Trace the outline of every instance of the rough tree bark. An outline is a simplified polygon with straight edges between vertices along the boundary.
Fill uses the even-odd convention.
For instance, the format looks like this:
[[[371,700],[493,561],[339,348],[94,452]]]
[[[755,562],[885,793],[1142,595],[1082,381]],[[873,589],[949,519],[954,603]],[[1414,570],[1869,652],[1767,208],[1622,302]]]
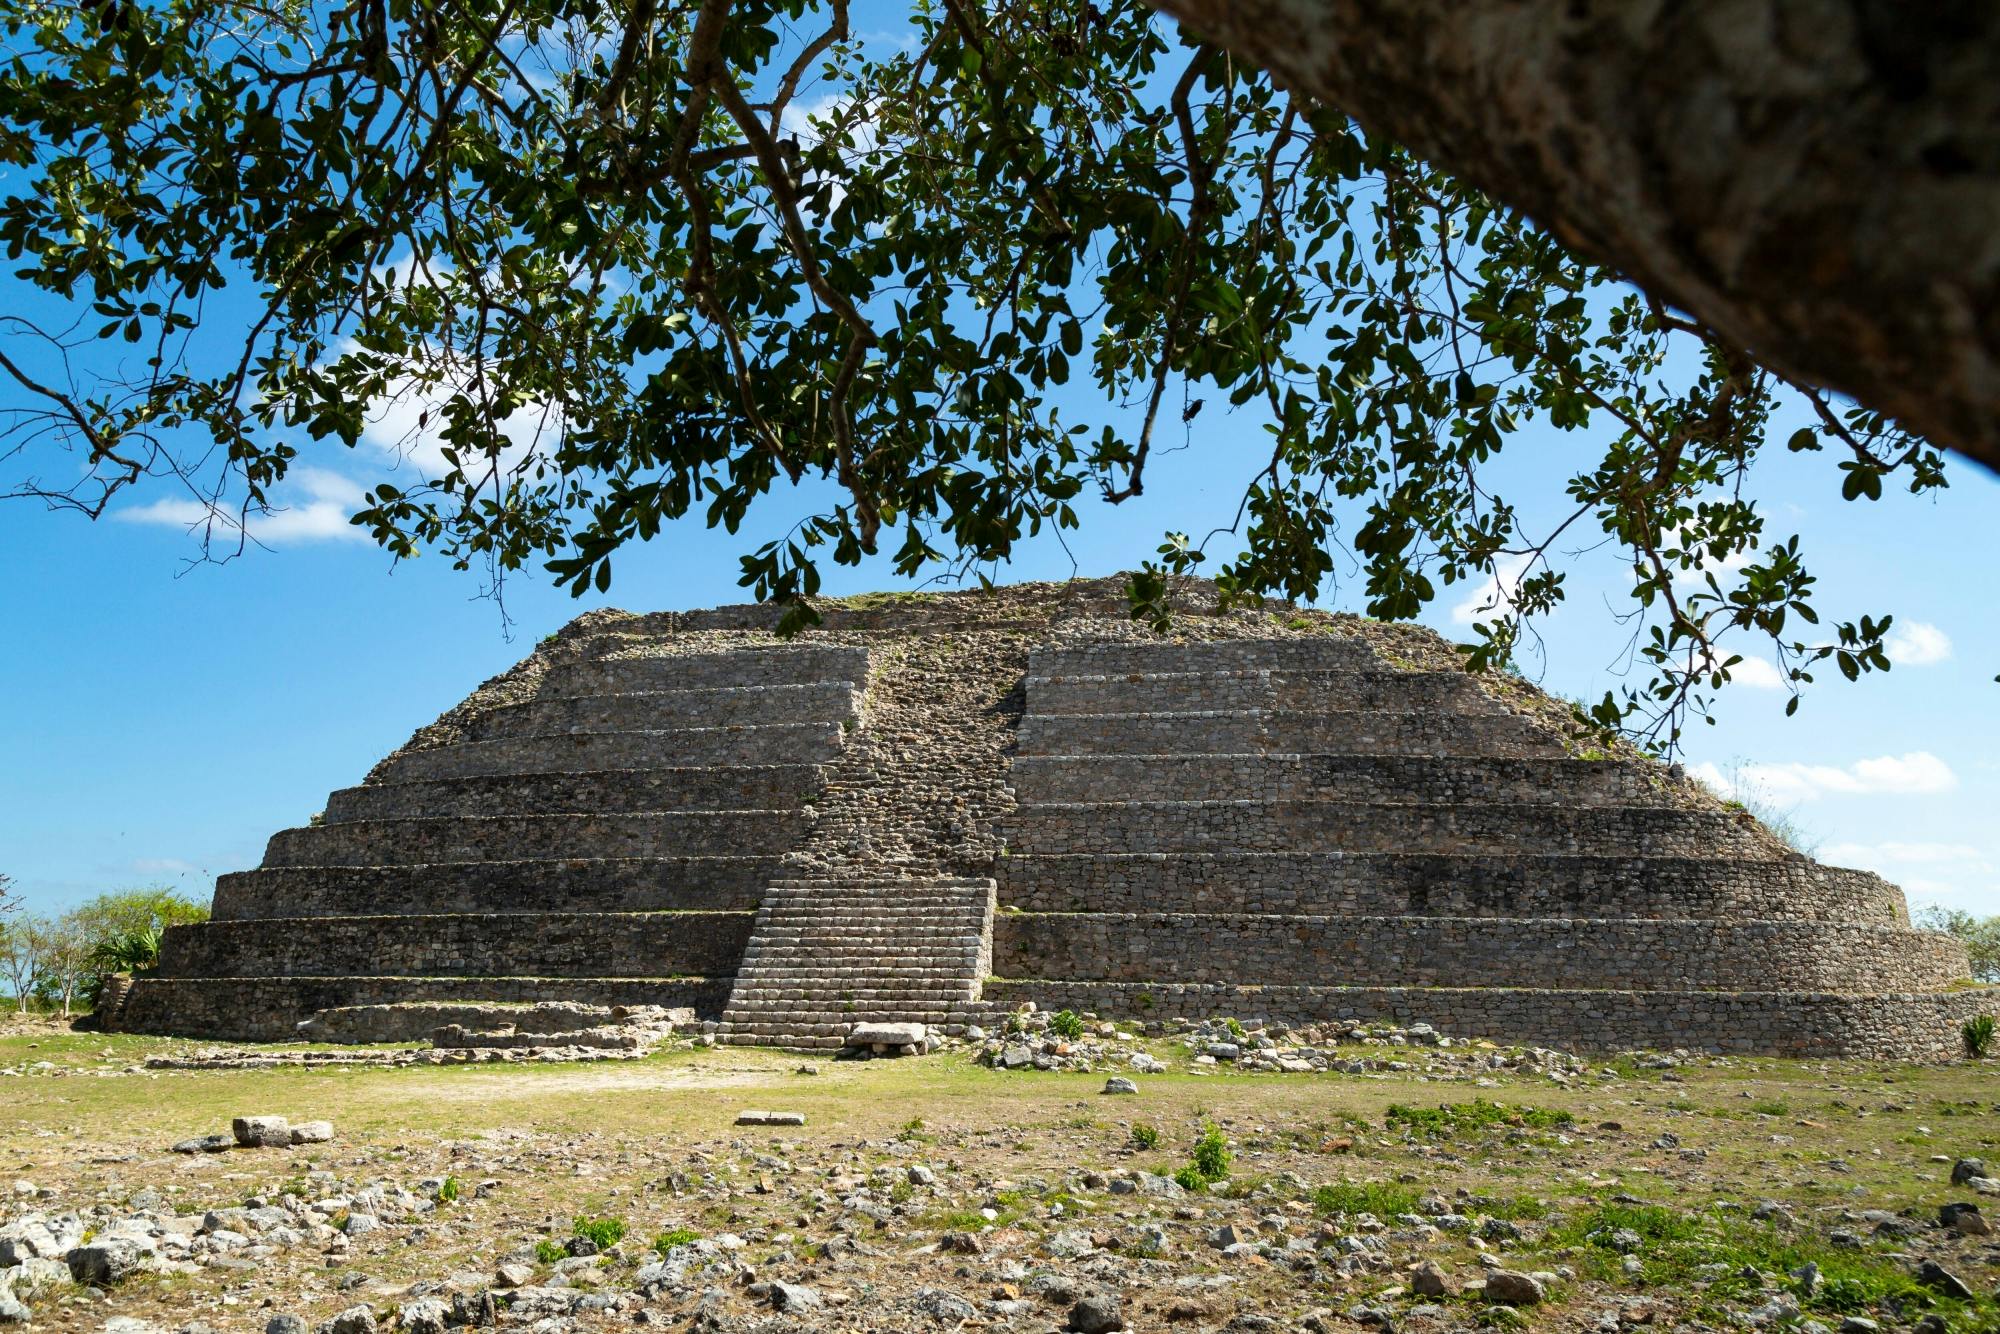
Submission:
[[[1779,371],[1843,392],[1940,444],[2000,468],[2000,5],[1988,0],[1199,0],[1151,2],[1305,95],[1334,106],[1550,228],[1569,246],[1623,273],[1655,299],[1686,312]]]

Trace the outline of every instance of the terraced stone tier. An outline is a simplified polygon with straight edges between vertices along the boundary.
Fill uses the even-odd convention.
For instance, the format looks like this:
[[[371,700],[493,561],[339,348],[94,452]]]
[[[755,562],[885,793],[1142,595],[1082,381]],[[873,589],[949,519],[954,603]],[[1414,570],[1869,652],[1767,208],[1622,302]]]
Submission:
[[[561,733],[455,744],[405,752],[385,765],[381,781],[413,781],[481,775],[645,769],[672,766],[741,766],[826,763],[841,751],[843,726],[835,721],[677,730]]]
[[[1020,755],[1299,754],[1520,756],[1562,757],[1563,747],[1529,719],[1515,715],[1452,714],[1369,711],[1307,713],[1247,710],[1227,712],[1023,715],[1016,739]]]
[[[1771,848],[1771,843],[1727,813],[1667,807],[1469,804],[1447,805],[1380,804],[1307,799],[1267,801],[1144,801],[1023,804],[1009,828],[1009,850],[1029,855],[1218,851],[1391,852],[1416,849],[1451,853],[1550,852],[1650,856],[1754,856]]]
[[[613,651],[636,655],[612,658],[601,657],[552,667],[544,679],[542,694],[554,696],[587,696],[720,687],[765,687],[814,685],[830,682],[860,683],[867,679],[869,660],[867,648],[850,646],[748,647],[719,652],[662,652],[673,644],[671,638],[611,636],[593,642],[598,651]]]
[[[1230,853],[1010,855],[996,865],[1000,904],[1030,912],[1111,912],[1292,913],[1335,916],[1419,916],[1721,918],[1836,921],[1879,926],[1908,926],[1908,913],[1901,890],[1869,872],[1819,866],[1806,858],[1648,858],[1625,855],[1245,852]]]
[[[226,1041],[295,1041],[298,1024],[323,1008],[405,1002],[568,1002],[584,1004],[686,1006],[707,1017],[718,1013],[730,987],[729,978],[556,978],[525,976],[462,977],[369,975],[344,977],[140,978],[122,1015],[122,1028],[138,1033],[195,1034]]]
[[[1685,1047],[1701,1050],[1821,1058],[1877,1057],[1910,1060],[1945,1060],[1958,1056],[1958,1027],[1966,1018],[1992,1010],[1992,997],[1975,991],[1916,994],[1677,990],[1613,991],[1571,989],[1452,988],[1070,982],[1058,980],[996,979],[986,984],[985,1001],[997,1011],[1031,1000],[1044,1008],[1068,1008],[1115,1016],[1225,1016],[1287,1024],[1340,1021],[1432,1024],[1445,1033],[1588,1051]]]
[[[1449,711],[1490,714],[1503,711],[1463,672],[1409,672],[1340,669],[1336,670],[1240,670],[1224,672],[1159,672],[1085,676],[1031,676],[1026,683],[1029,710],[1037,714],[1111,714],[1159,711],[1177,713],[1260,709],[1302,713],[1368,710],[1400,712]]]
[[[1330,636],[1319,638],[1279,639],[1241,639],[1170,642],[1130,640],[1078,644],[1037,650],[1030,656],[1030,677],[1065,677],[1163,672],[1168,673],[1205,673],[1278,670],[1297,671],[1379,670],[1384,664],[1370,648],[1358,639]]]
[[[749,935],[752,916],[749,912],[670,912],[631,914],[555,912],[526,914],[358,916],[211,922],[170,928],[162,942],[159,977],[333,977],[391,973],[403,976],[485,976],[525,973],[546,977],[725,976],[733,974]]]
[[[1397,802],[1463,803],[1490,801],[1523,804],[1554,802],[1595,805],[1659,804],[1668,786],[1657,770],[1638,764],[1544,757],[1515,759],[1470,757],[1250,754],[1242,755],[1024,755],[1016,757],[1009,776],[1021,802],[1088,802],[1112,794],[1172,801],[1261,800],[1311,798],[1384,803]]]
[[[400,914],[506,913],[557,910],[584,912],[645,912],[670,910],[751,911],[761,902],[765,888],[780,872],[782,856],[753,854],[706,857],[589,858],[548,861],[487,861],[386,866],[276,867],[219,876],[214,899],[214,919],[223,921],[278,917],[389,916]]]
[[[1966,972],[1964,948],[1942,934],[1825,923],[1397,917],[1329,917],[1223,914],[1005,914],[995,919],[994,967],[999,976],[1123,982],[1237,982],[1244,978],[1295,979],[1340,986],[1449,986],[1476,979],[1480,986],[1526,988],[1560,975],[1567,987],[1605,990],[1645,990],[1664,977],[1689,990],[1926,991],[1942,989]]]
[[[479,775],[458,778],[370,784],[334,792],[324,813],[324,822],[477,815],[766,809],[796,808],[823,781],[824,765],[737,765],[577,772]]]
[[[857,689],[850,682],[817,682],[812,684],[665,690],[652,692],[571,697],[542,696],[535,699],[486,711],[473,723],[472,738],[482,740],[581,732],[653,731],[758,726],[779,718],[788,723],[850,722],[858,719]]]
[[[460,861],[727,855],[749,849],[788,847],[804,839],[811,825],[811,811],[771,810],[542,815],[355,821],[280,831],[269,840],[264,866],[395,865]]]

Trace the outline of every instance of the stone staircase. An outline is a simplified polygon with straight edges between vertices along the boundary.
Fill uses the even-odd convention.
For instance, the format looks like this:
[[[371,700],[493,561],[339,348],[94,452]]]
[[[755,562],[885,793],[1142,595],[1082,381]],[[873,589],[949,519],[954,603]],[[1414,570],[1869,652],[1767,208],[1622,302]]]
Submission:
[[[991,878],[784,881],[771,886],[757,915],[717,1035],[725,1043],[811,1049],[837,1049],[857,1022],[917,1022],[953,1035],[962,1031],[990,967],[995,886]]]

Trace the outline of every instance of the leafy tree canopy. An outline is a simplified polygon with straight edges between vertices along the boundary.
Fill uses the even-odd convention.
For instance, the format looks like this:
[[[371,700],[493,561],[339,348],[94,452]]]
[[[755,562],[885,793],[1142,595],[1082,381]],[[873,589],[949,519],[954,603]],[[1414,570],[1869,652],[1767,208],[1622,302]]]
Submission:
[[[349,4],[0,0],[12,55],[0,80],[0,159],[18,170],[0,212],[0,245],[59,320],[6,319],[0,362],[23,403],[8,435],[20,493],[95,513],[147,480],[190,488],[214,516],[207,537],[226,550],[314,442],[356,444],[370,406],[400,393],[432,401],[446,466],[422,487],[375,486],[356,518],[399,558],[430,548],[499,573],[540,561],[574,591],[608,588],[619,547],[689,516],[735,532],[776,488],[827,478],[821,510],[743,557],[743,582],[809,624],[822,565],[886,551],[904,574],[1002,561],[1027,534],[1076,525],[1081,498],[1140,495],[1153,452],[1237,411],[1267,430],[1234,527],[1201,537],[1170,533],[1132,587],[1135,615],[1164,618],[1166,575],[1202,567],[1231,596],[1318,594],[1344,544],[1360,559],[1370,615],[1410,618],[1452,584],[1518,568],[1512,596],[1467,646],[1476,667],[1508,662],[1528,622],[1563,599],[1566,552],[1611,542],[1629,555],[1640,686],[1596,706],[1595,717],[1670,747],[1748,642],[1775,653],[1794,693],[1817,672],[1885,669],[1886,615],[1823,625],[1803,552],[1742,491],[1765,450],[1824,451],[1850,501],[1944,486],[1940,452],[1883,418],[1777,374],[1392,142],[1365,137],[1339,108],[1301,99],[1133,0],[911,0],[907,42],[864,40],[844,0],[635,0],[611,8],[565,0],[362,0]],[[1553,429],[1577,440],[1562,513],[1502,492],[1497,461],[1511,442]],[[1802,400],[1815,424],[1774,440],[1773,413]]]

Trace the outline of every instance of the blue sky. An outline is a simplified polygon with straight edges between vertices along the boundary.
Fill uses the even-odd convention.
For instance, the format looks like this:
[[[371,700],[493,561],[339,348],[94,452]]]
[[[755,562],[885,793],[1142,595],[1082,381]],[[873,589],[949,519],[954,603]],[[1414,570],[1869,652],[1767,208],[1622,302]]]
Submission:
[[[110,888],[168,882],[205,895],[216,873],[256,865],[267,835],[319,811],[329,790],[358,781],[374,761],[583,608],[675,609],[741,600],[735,557],[785,525],[799,500],[781,498],[737,538],[686,525],[619,559],[611,596],[576,601],[533,574],[513,578],[505,591],[513,637],[476,577],[429,558],[397,565],[340,521],[357,482],[385,476],[390,454],[363,449],[307,455],[311,471],[287,490],[291,508],[261,533],[269,545],[224,566],[188,565],[197,548],[181,524],[142,495],[97,524],[15,503],[0,508],[0,618],[8,640],[0,665],[0,866],[43,911]],[[1967,467],[1940,497],[1847,505],[1824,458],[1776,454],[1760,479],[1776,522],[1795,526],[1822,581],[1829,618],[1893,610],[1908,638],[1905,666],[1851,686],[1831,672],[1787,721],[1782,690],[1734,686],[1719,705],[1717,726],[1692,728],[1689,762],[1751,776],[1819,842],[1823,859],[1881,870],[1906,885],[1913,899],[2000,913],[2000,844],[1989,815],[2000,803],[2000,728],[1995,725],[2000,633],[1989,610],[1990,535],[2000,526],[2000,483]],[[1208,417],[1185,449],[1161,455],[1141,501],[1088,512],[1082,533],[1031,543],[1002,579],[1098,575],[1137,564],[1170,528],[1200,533],[1230,513],[1262,446],[1253,420]],[[1590,698],[1613,684],[1624,633],[1608,611],[1627,584],[1622,566],[1608,554],[1576,568],[1569,604],[1546,625],[1544,685]],[[1554,486],[1587,442],[1556,436],[1522,442],[1524,477]],[[1478,590],[1449,589],[1426,619],[1459,638]],[[881,568],[828,570],[829,593],[893,586]],[[1357,607],[1343,579],[1321,605]]]

